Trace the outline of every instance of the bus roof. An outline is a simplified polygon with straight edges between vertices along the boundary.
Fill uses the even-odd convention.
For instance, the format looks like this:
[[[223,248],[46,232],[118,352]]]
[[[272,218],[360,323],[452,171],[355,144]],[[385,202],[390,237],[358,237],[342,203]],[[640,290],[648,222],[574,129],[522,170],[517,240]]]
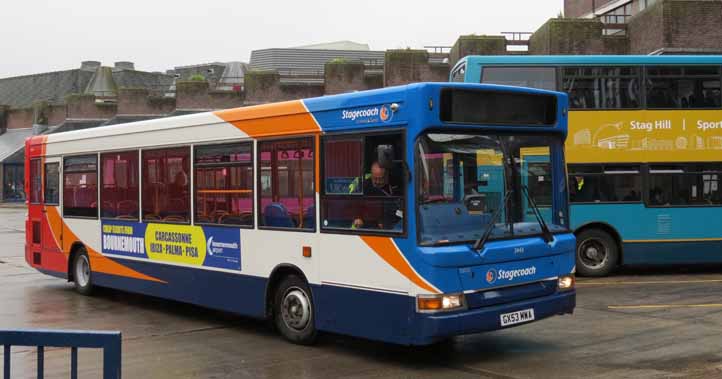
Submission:
[[[195,135],[197,141],[221,139],[221,134],[227,135],[228,131],[201,129],[193,128],[209,125],[223,124],[233,129],[238,128],[251,138],[262,137],[390,127],[406,124],[419,104],[427,104],[429,95],[437,98],[442,88],[468,88],[553,95],[566,98],[565,94],[544,90],[483,84],[439,82],[441,83],[419,83],[350,93],[244,107],[180,116],[155,119],[32,137],[28,145],[42,145],[84,140],[88,143],[100,142],[110,137],[135,134],[139,138],[144,135],[170,144],[178,138],[176,134]],[[392,104],[401,104],[399,110],[393,114],[391,118],[381,121],[379,117],[368,117],[367,110],[372,112]]]
[[[722,55],[606,55],[535,55],[517,56],[513,55],[491,56],[484,56],[473,55],[462,58],[455,67],[467,62],[470,64],[519,65],[650,65],[683,64],[697,65],[704,64],[722,64]]]

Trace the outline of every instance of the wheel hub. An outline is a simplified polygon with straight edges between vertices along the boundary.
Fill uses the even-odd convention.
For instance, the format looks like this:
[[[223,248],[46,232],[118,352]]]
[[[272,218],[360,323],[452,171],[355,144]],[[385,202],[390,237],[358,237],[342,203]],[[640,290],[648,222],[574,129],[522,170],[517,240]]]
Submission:
[[[290,328],[297,330],[302,330],[307,326],[311,316],[310,302],[307,295],[303,290],[294,287],[289,289],[284,296],[281,309],[282,317],[285,324]]]
[[[608,259],[608,251],[605,245],[600,241],[596,239],[587,239],[581,243],[579,247],[581,262],[586,266],[593,269],[597,269],[603,266]]]

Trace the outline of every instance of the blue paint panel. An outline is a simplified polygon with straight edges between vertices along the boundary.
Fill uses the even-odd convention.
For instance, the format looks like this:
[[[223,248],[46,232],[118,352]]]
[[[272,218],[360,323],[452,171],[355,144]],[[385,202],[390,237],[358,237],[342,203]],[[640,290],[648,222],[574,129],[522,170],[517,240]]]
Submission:
[[[717,263],[722,262],[722,241],[709,241],[705,242],[643,243],[625,243],[623,246],[625,264],[686,264],[709,263]]]
[[[415,310],[414,298],[404,295],[362,290],[326,285],[313,287],[317,313],[317,326],[320,330],[395,343],[405,343],[417,332],[411,329],[409,319]]]
[[[318,326],[321,330],[405,345],[426,345],[451,336],[495,330],[500,328],[500,314],[526,309],[533,308],[537,320],[560,314],[572,313],[575,306],[575,291],[559,293],[547,291],[535,298],[456,312],[429,314],[415,312],[414,297],[331,286],[314,286],[314,295],[317,302]]]
[[[93,272],[93,280],[98,286],[106,287],[169,299],[248,316],[261,318],[265,316],[265,293],[267,278],[258,277],[155,263],[118,259],[113,259],[134,270],[167,282],[163,283],[129,278]]]
[[[500,318],[501,314],[533,308],[536,321],[557,315],[573,313],[576,302],[576,296],[575,291],[569,291],[522,301],[460,312],[433,314],[416,314],[414,321],[415,325],[414,329],[419,331],[410,344],[422,345],[435,342],[444,337],[490,331],[501,329]]]

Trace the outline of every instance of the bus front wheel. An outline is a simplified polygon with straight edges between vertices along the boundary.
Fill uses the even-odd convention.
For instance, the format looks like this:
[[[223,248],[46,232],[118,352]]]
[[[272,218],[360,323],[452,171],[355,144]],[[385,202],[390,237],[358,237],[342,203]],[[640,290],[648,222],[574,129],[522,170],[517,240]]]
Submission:
[[[274,323],[278,331],[288,340],[294,343],[306,345],[312,344],[315,340],[317,332],[315,325],[314,309],[312,301],[311,292],[307,283],[301,278],[295,275],[291,275],[282,280],[275,294],[274,309]]]
[[[577,235],[577,244],[576,263],[578,275],[597,277],[607,276],[617,265],[619,258],[619,250],[613,237],[604,231],[597,229],[587,229]]]
[[[92,278],[92,272],[89,258],[87,252],[84,247],[79,247],[75,254],[72,267],[73,267],[73,276],[75,288],[77,292],[83,295],[90,295],[93,289]]]

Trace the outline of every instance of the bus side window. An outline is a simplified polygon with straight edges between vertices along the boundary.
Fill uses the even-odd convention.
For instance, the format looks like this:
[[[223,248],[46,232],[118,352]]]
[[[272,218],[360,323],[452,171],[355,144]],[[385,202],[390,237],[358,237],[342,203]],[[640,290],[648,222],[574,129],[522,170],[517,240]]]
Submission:
[[[45,168],[44,183],[45,181],[44,202],[47,205],[55,205],[59,204],[59,163],[46,163]]]
[[[142,180],[143,186],[142,201],[143,221],[150,222],[190,223],[190,147],[185,147],[148,150],[142,151]]]
[[[41,202],[42,190],[42,168],[40,159],[30,159],[30,187],[29,200],[31,204],[36,204]]]
[[[259,201],[259,216],[258,225],[262,228],[301,230],[311,231],[315,230],[315,164],[314,139],[310,137],[282,140],[264,141],[258,143],[258,156],[259,164],[258,187],[260,192]]]
[[[79,217],[98,218],[97,189],[97,155],[84,156],[68,157],[64,159],[63,181],[64,185],[63,194],[63,215],[66,217]]]
[[[252,143],[246,143],[200,146],[196,147],[194,156],[195,182],[195,224],[214,224],[233,225],[249,227],[253,227],[253,166]]]
[[[108,153],[101,154],[101,218],[108,218],[132,220],[138,220],[139,211],[138,196],[139,164],[139,155],[137,150],[132,151]]]
[[[322,230],[340,230],[364,232],[385,232],[402,233],[404,228],[405,176],[403,164],[403,139],[401,134],[379,134],[375,135],[326,137],[323,141],[323,193],[321,201],[321,210]],[[379,156],[381,151],[392,155],[388,160]]]

